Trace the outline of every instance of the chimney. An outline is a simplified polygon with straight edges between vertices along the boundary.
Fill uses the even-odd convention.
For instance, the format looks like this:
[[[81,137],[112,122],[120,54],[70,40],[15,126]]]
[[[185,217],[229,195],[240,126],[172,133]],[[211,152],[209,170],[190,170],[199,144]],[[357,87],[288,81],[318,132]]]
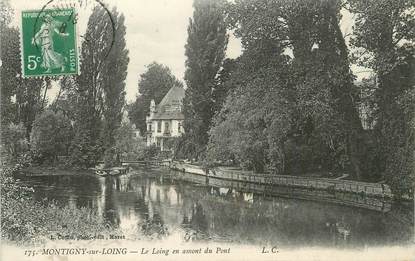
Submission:
[[[150,105],[150,118],[151,118],[153,117],[155,112],[156,112],[156,107],[154,99],[152,99]]]

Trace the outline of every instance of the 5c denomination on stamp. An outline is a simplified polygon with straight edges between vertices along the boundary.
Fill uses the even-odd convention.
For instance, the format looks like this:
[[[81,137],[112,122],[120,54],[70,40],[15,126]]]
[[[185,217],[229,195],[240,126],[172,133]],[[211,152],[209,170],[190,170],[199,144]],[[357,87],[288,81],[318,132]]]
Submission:
[[[22,52],[22,71],[24,77],[36,77],[62,75],[78,74],[79,70],[79,64],[77,44],[77,38],[76,23],[73,22],[76,15],[75,8],[57,9],[52,9],[33,11],[22,11],[21,43]]]

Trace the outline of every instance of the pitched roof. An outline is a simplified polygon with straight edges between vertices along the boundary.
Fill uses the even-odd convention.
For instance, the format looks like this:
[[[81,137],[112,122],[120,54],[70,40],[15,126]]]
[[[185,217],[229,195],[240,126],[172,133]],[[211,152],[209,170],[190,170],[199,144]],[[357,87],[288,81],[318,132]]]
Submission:
[[[181,110],[182,101],[185,95],[185,92],[183,88],[178,86],[173,86],[168,92],[157,106],[156,112],[153,118],[154,119],[159,119],[157,120],[166,119],[176,119],[180,120],[184,119],[184,116]]]
[[[178,86],[173,86],[164,97],[158,105],[158,107],[162,107],[166,105],[173,104],[181,103],[185,95],[185,92],[183,88]]]

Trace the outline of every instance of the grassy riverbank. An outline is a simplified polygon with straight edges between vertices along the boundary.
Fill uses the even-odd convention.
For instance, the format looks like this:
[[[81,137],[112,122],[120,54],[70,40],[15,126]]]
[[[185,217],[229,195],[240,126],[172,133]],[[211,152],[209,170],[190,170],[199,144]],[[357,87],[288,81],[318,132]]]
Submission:
[[[96,212],[86,208],[62,207],[58,206],[52,201],[45,200],[40,202],[33,199],[32,196],[33,189],[18,184],[13,176],[21,170],[19,166],[3,167],[0,174],[1,190],[1,239],[5,241],[23,245],[42,243],[50,239],[51,236],[55,237],[59,235],[75,238],[86,237],[96,234],[106,235],[114,232],[110,225]],[[66,172],[74,174],[76,172]],[[55,171],[52,173],[59,173]]]

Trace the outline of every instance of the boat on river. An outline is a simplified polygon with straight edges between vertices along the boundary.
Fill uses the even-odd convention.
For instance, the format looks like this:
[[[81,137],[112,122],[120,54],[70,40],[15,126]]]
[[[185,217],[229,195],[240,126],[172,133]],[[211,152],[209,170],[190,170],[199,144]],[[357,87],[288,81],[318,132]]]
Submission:
[[[119,167],[103,168],[99,167],[92,169],[94,170],[96,175],[105,177],[106,176],[115,176],[122,175],[128,173],[129,169],[129,167],[127,166],[121,166],[123,167]]]

